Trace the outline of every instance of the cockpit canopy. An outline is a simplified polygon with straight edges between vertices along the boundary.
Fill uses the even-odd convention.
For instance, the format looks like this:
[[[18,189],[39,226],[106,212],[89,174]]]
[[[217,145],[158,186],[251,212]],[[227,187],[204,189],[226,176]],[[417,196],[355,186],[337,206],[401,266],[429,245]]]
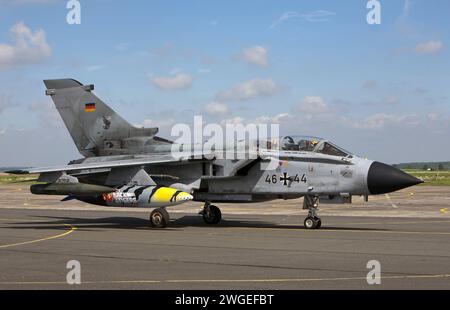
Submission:
[[[319,153],[327,155],[343,157],[352,157],[351,153],[343,149],[324,139],[316,137],[294,136],[287,136],[280,138],[279,145],[280,150],[289,151],[297,151],[312,152]]]

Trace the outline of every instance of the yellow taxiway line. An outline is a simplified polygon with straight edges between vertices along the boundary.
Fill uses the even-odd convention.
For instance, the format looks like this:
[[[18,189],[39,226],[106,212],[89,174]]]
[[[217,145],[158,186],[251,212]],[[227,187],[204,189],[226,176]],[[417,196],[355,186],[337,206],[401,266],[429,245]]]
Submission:
[[[47,237],[33,240],[15,243],[10,244],[0,245],[0,249],[8,248],[18,246],[36,243],[47,241],[64,237],[72,233],[78,228],[74,226],[69,224],[61,224],[63,225],[70,228],[69,230],[65,232],[60,234]],[[0,221],[30,221],[30,220],[24,219],[0,219]],[[31,220],[32,221],[36,222],[40,221]]]

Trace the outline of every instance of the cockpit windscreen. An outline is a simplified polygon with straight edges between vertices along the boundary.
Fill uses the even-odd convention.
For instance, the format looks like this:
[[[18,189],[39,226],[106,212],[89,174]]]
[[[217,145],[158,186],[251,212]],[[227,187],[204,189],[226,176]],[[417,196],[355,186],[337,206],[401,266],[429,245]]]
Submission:
[[[286,136],[281,138],[280,145],[281,150],[288,151],[297,151],[314,152],[332,156],[347,157],[351,156],[350,153],[326,140],[316,137],[302,137],[290,136]]]

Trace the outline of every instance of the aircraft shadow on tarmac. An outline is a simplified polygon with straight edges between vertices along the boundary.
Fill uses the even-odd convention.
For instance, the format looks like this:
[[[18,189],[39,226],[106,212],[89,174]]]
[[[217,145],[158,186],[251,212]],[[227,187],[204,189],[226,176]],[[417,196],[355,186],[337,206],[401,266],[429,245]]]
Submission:
[[[306,230],[302,224],[281,224],[273,222],[261,221],[256,219],[252,220],[235,218],[227,220],[223,219],[220,224],[214,225],[209,225],[204,223],[201,217],[197,216],[187,215],[176,219],[172,219],[169,226],[163,229],[151,228],[147,219],[132,217],[114,217],[92,218],[59,217],[41,216],[37,216],[38,220],[9,223],[3,228],[18,229],[56,229],[63,230],[68,229],[63,225],[73,225],[80,231],[92,231],[98,229],[117,229],[157,231],[176,231],[187,227],[222,228],[259,228],[289,230]],[[389,231],[386,229],[373,228],[325,226],[319,230],[325,231],[327,230],[338,231]]]

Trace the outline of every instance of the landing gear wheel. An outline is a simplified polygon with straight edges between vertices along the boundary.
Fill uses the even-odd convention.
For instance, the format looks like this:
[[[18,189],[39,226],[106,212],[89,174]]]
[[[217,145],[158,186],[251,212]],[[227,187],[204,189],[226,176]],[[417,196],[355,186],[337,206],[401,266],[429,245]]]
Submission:
[[[321,219],[316,217],[307,217],[304,222],[304,225],[306,229],[319,229],[321,226]]]
[[[221,220],[221,212],[219,208],[213,205],[212,205],[205,207],[205,208],[202,212],[203,220],[204,218],[205,223],[212,225],[213,224],[218,224]]]
[[[170,221],[170,219],[169,215],[165,208],[159,208],[152,211],[149,218],[151,227],[158,228],[166,228]]]
[[[303,208],[304,210],[308,210],[308,215],[304,222],[304,225],[306,229],[319,229],[321,226],[321,220],[317,215],[318,208],[319,204],[319,197],[317,196],[307,195],[305,196],[304,197]]]
[[[322,223],[320,218],[318,218],[316,229],[320,229],[321,227],[321,225]]]

